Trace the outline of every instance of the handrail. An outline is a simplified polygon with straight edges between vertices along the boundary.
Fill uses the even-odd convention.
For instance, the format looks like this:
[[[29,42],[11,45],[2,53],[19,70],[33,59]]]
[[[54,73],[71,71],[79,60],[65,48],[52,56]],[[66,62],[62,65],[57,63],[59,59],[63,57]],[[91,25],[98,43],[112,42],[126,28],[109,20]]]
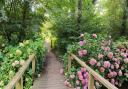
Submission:
[[[16,89],[23,89],[23,78],[22,77],[24,73],[32,61],[32,70],[34,75],[35,71],[35,55],[33,54],[31,55],[30,55],[28,59],[25,63],[24,66],[22,66],[12,79],[6,87],[5,85],[5,89],[14,89],[12,88],[16,87]],[[15,85],[16,85],[16,86],[15,87]]]
[[[68,71],[70,67],[71,69],[71,60],[74,59],[83,67],[84,67],[88,70],[89,74],[89,86],[88,84],[89,89],[95,89],[94,82],[94,77],[93,77],[94,75],[96,79],[100,82],[106,87],[109,89],[119,89],[113,85],[108,81],[96,72],[92,69],[86,64],[84,63],[86,62],[81,61],[77,56],[73,54],[69,54],[68,61]]]

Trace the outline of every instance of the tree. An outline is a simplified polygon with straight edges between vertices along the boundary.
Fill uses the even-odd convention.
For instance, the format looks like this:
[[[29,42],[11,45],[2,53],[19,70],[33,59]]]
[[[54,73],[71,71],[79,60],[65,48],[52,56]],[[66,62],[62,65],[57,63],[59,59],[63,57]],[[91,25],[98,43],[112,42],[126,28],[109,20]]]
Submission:
[[[81,20],[82,14],[82,0],[78,0],[78,10],[77,23],[77,31],[80,31]]]
[[[121,30],[121,35],[126,35],[127,27],[128,14],[128,0],[124,0],[124,4],[123,11],[122,22],[121,29],[120,32]]]

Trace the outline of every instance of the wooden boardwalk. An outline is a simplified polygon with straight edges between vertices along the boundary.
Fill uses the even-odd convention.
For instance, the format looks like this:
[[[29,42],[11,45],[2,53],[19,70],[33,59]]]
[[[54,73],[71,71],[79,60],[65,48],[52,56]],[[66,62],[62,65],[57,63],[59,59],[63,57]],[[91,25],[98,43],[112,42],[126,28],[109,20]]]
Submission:
[[[59,71],[62,67],[62,64],[58,61],[57,60],[56,56],[53,54],[55,53],[49,52],[46,58],[46,66],[45,67],[47,68],[43,69],[43,73],[42,73],[40,78],[36,79],[36,81],[35,81],[33,86],[32,89],[70,89],[68,88],[65,86],[64,85],[64,76],[59,73]]]

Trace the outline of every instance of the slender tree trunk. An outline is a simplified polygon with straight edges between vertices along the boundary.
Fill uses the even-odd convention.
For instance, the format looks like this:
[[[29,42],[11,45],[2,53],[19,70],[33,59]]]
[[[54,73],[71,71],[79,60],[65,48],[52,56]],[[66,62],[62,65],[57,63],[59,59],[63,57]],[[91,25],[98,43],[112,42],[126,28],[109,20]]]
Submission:
[[[25,30],[27,26],[26,25],[26,20],[28,8],[28,4],[30,4],[26,1],[24,1],[23,9],[22,16],[22,25],[21,23],[22,27],[19,35],[19,41],[23,41],[26,37]]]
[[[82,0],[78,0],[78,10],[77,23],[77,30],[80,31],[81,29],[80,24],[81,26],[81,22],[82,12]]]
[[[126,6],[124,8],[124,9],[122,20],[121,31],[121,35],[126,35],[127,24],[128,14],[128,0],[125,1],[126,3],[125,2]]]

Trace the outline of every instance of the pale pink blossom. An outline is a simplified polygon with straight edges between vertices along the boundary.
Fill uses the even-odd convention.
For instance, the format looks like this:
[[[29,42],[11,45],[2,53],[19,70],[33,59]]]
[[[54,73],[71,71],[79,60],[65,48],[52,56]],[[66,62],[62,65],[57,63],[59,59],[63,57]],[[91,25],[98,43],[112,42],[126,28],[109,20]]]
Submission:
[[[97,38],[97,36],[95,33],[93,34],[92,35],[93,38]]]
[[[110,47],[103,47],[101,48],[105,51],[110,51]]]
[[[82,51],[84,56],[87,55],[87,50],[84,50]]]
[[[80,83],[80,81],[78,80],[76,80],[76,85],[79,85]]]
[[[100,67],[100,72],[104,72],[105,70],[105,68],[104,67]]]
[[[109,59],[112,59],[113,57],[113,53],[111,52],[109,52],[107,56],[108,56]]]
[[[115,63],[115,68],[118,69],[119,68],[119,64],[117,63]]]
[[[82,85],[85,85],[86,84],[86,80],[84,78],[82,81]]]
[[[89,64],[94,65],[98,62],[93,58],[91,58],[89,62]]]
[[[77,76],[79,77],[79,80],[83,80],[83,76],[81,75]]]
[[[128,77],[128,73],[124,73],[125,76]]]
[[[78,76],[82,75],[82,73],[83,72],[79,71],[77,73]]]
[[[108,61],[104,61],[104,68],[109,68],[110,66],[110,62]]]
[[[98,58],[100,59],[104,57],[104,55],[102,54],[98,54]]]
[[[80,34],[80,37],[84,37],[84,34]]]
[[[76,87],[76,89],[82,89],[80,87]]]
[[[87,69],[82,67],[81,70],[81,72],[85,72],[86,70]]]
[[[118,85],[118,81],[117,82],[116,80],[115,85]]]
[[[70,75],[70,78],[73,79],[75,78],[75,75]]]
[[[81,46],[82,46],[87,42],[83,41],[80,41],[79,44]]]
[[[101,63],[99,61],[96,66],[100,67],[101,65]]]
[[[111,82],[114,86],[115,84],[115,79],[111,79]]]
[[[119,77],[120,76],[122,76],[122,74],[123,74],[121,70],[118,72]]]
[[[114,65],[111,65],[111,69],[114,69]]]
[[[79,56],[82,57],[83,57],[83,52],[82,51],[78,51]]]
[[[127,65],[128,63],[128,58],[124,59],[124,61]]]
[[[118,58],[114,58],[111,60],[115,61],[118,61]]]
[[[108,77],[111,78],[114,76],[113,72],[109,72],[111,73],[108,73]]]

